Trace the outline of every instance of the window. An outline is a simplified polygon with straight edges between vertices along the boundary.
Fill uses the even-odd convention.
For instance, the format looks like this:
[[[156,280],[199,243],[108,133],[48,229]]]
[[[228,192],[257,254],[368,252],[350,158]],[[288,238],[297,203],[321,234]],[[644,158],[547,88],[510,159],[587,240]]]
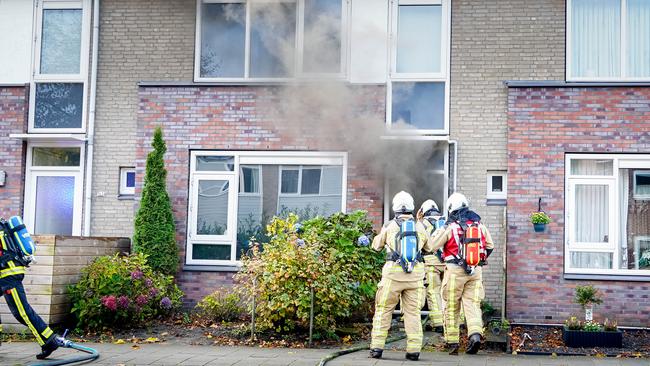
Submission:
[[[81,235],[82,174],[83,158],[84,151],[82,145],[73,145],[65,146],[50,144],[36,144],[32,143],[28,145],[25,192],[25,222],[35,234]]]
[[[568,8],[567,25],[567,74],[569,79],[578,81],[583,80],[610,80],[614,81],[635,80],[650,80],[650,63],[647,58],[650,53],[650,3],[646,0],[569,0],[567,4]]]
[[[572,273],[636,275],[650,275],[650,252],[645,238],[650,237],[650,201],[643,199],[644,188],[650,171],[650,155],[586,155],[568,154],[567,159],[566,231],[567,243],[565,262],[566,271]]]
[[[638,200],[650,200],[650,171],[639,170],[634,172],[634,198]]]
[[[448,130],[448,91],[449,87],[447,67],[448,63],[449,27],[450,12],[447,1],[423,0],[397,0],[392,3],[392,26],[391,69],[388,95],[387,122],[393,131],[435,134],[446,134]]]
[[[505,171],[488,171],[487,178],[487,199],[497,199],[502,200],[507,198],[507,180]]]
[[[304,219],[319,215],[328,215],[345,209],[345,169],[347,157],[345,153],[266,152],[252,151],[224,152],[196,151],[192,155],[190,179],[187,255],[186,263],[201,265],[234,265],[248,248],[248,242],[252,236],[264,241],[264,228],[273,216],[295,213]],[[237,191],[228,188],[239,187]]]
[[[135,195],[135,167],[120,167],[120,180],[119,195],[124,196]]]
[[[45,0],[38,9],[35,41],[34,70],[30,90],[30,105],[29,132],[48,133],[54,132],[83,133],[85,129],[85,100],[88,58],[89,18],[89,0],[66,1],[58,0]]]
[[[285,79],[303,75],[342,76],[344,71],[345,49],[344,45],[346,33],[344,27],[347,21],[347,0],[273,0],[257,1],[235,0],[203,0],[198,2],[195,78],[198,81],[214,81],[252,79]]]

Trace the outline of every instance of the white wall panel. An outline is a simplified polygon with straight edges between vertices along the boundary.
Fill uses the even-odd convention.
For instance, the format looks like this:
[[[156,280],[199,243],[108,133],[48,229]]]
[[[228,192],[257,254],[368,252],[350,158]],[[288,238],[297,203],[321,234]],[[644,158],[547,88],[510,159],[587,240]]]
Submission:
[[[388,40],[389,22],[388,18],[389,6],[389,0],[352,0],[351,19],[351,32],[350,79],[351,83],[385,83],[387,79],[388,67]]]
[[[0,84],[5,83],[28,83],[30,79],[31,51],[32,44],[33,4],[33,0],[0,0]]]

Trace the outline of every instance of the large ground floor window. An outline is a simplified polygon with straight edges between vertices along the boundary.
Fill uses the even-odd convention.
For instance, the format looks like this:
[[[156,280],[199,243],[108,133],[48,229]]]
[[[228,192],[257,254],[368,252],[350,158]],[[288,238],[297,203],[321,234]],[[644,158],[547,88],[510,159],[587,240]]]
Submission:
[[[192,151],[191,156],[187,252],[186,263],[198,265],[234,265],[248,248],[251,236],[263,241],[266,223],[274,216],[295,213],[304,219],[320,215],[327,215],[345,210],[347,170],[347,154],[335,152]]]
[[[650,275],[650,155],[567,154],[566,159],[566,240],[565,263],[566,272],[571,273],[636,275]]]

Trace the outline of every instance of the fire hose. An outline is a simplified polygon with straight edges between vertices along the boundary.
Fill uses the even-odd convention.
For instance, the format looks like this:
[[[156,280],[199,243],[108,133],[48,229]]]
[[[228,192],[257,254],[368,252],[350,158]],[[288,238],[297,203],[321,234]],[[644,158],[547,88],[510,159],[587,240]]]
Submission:
[[[34,366],[47,366],[64,365],[82,362],[92,361],[98,358],[100,355],[98,351],[92,348],[79,345],[69,340],[65,339],[65,337],[67,329],[60,341],[60,347],[69,348],[74,349],[81,352],[86,353],[86,355],[80,355],[68,358],[57,360],[46,360],[43,362],[32,364],[30,365]]]

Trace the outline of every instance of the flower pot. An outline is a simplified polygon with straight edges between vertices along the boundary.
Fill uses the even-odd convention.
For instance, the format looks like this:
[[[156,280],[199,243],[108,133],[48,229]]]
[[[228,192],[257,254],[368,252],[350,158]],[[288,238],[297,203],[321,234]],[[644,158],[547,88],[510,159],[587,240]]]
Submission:
[[[566,346],[575,348],[586,347],[607,347],[622,348],[622,336],[623,334],[620,330],[616,331],[610,331],[590,332],[579,330],[570,330],[565,327],[563,329],[563,339]]]
[[[533,224],[535,233],[536,232],[544,232],[545,230],[546,224],[540,224],[536,223],[534,224]]]

